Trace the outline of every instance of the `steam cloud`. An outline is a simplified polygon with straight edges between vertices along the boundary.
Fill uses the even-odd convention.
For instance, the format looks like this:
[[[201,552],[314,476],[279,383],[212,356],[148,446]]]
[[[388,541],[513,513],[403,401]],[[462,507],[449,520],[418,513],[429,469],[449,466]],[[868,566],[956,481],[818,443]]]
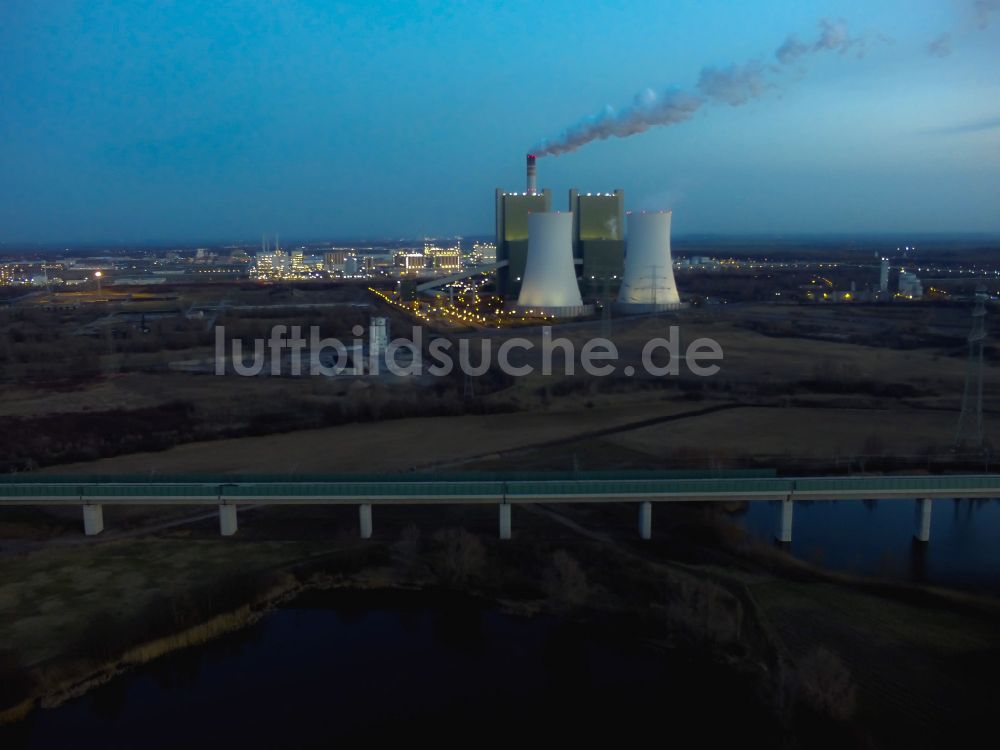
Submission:
[[[974,6],[977,16],[977,20],[980,27],[985,29],[989,26],[991,19],[991,13],[1000,12],[1000,0],[975,0]]]
[[[610,106],[570,127],[552,141],[545,141],[532,151],[536,156],[555,155],[573,151],[591,141],[617,137],[623,138],[643,132],[653,126],[674,124],[690,119],[702,103],[701,98],[673,90],[660,95],[649,88],[635,96],[632,104],[618,112]]]
[[[1000,0],[967,0],[966,5],[970,8],[975,17],[975,22],[980,30],[987,29],[991,22],[993,14],[1000,12]],[[928,43],[925,48],[928,55],[933,57],[942,58],[950,56],[952,52],[953,33],[944,31]]]
[[[927,51],[931,56],[941,58],[949,56],[952,52],[952,41],[950,33],[943,33],[927,45]]]
[[[863,37],[852,37],[843,21],[824,19],[819,22],[819,34],[812,42],[803,42],[792,34],[773,52],[777,63],[768,63],[759,59],[722,68],[706,67],[702,69],[696,87],[698,93],[688,93],[674,89],[658,94],[649,88],[637,94],[630,105],[620,110],[608,107],[568,128],[556,137],[539,143],[531,152],[538,156],[557,155],[573,151],[590,142],[615,137],[624,138],[647,130],[653,127],[673,125],[690,119],[701,106],[709,102],[741,106],[759,97],[766,91],[777,86],[774,79],[780,76],[784,68],[803,61],[810,55],[823,52],[853,53],[863,57],[868,43]],[[978,0],[983,3],[1000,7],[1000,0]]]
[[[706,67],[701,72],[697,86],[698,90],[704,97],[726,103],[732,106],[740,106],[759,96],[768,85],[764,79],[767,69],[760,61],[751,61],[741,66],[735,65],[722,69]]]
[[[780,63],[788,65],[798,61],[810,53],[825,51],[835,51],[845,55],[855,50],[859,57],[865,54],[867,47],[867,41],[862,37],[851,37],[845,22],[841,20],[835,21],[824,19],[820,21],[820,36],[816,41],[810,44],[801,42],[793,35],[788,37],[784,43],[779,47],[775,54]]]

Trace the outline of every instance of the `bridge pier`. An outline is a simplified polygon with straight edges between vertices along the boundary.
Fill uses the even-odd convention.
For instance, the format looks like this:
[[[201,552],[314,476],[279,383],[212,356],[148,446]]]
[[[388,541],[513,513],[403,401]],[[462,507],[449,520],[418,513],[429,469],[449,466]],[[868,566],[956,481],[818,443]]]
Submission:
[[[792,540],[792,534],[794,502],[790,499],[786,498],[781,503],[779,522],[776,532],[776,540],[782,543],[790,543]]]
[[[372,504],[361,504],[359,508],[360,535],[362,539],[371,539],[373,529],[372,514]]]
[[[89,504],[83,506],[83,514],[84,534],[90,536],[99,534],[104,530],[103,513],[103,506],[98,504],[96,505]]]
[[[917,499],[915,511],[915,523],[914,536],[917,541],[926,543],[929,542],[930,535],[932,500],[925,498]]]
[[[219,511],[220,532],[222,536],[231,536],[235,534],[238,528],[237,519],[237,509],[236,505],[230,504],[219,504]]]
[[[499,538],[502,540],[511,540],[511,505],[505,502],[499,505]]]
[[[650,501],[642,501],[639,507],[639,532],[641,539],[646,540],[651,539],[651,510],[652,506]]]

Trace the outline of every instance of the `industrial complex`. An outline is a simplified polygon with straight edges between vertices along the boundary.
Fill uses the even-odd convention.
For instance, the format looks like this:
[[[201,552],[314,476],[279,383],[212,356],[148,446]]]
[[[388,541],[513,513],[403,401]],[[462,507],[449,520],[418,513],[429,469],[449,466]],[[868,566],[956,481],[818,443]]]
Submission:
[[[584,193],[571,188],[566,212],[552,210],[551,191],[537,188],[536,156],[527,154],[526,191],[521,193],[496,190],[497,293],[511,310],[565,317],[594,313],[593,300],[600,299],[607,305],[614,289],[618,289],[618,309],[625,314],[675,309],[681,305],[674,278],[670,244],[670,213],[634,214],[626,212],[623,190],[601,193]]]

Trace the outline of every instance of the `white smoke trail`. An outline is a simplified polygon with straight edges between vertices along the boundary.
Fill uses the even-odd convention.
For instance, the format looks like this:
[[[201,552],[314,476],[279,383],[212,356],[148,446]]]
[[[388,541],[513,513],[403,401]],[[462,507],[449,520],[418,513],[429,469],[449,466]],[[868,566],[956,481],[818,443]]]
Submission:
[[[530,151],[538,156],[557,155],[573,151],[590,142],[615,137],[625,138],[657,126],[668,126],[689,120],[703,104],[710,102],[741,106],[758,97],[767,90],[778,86],[773,79],[780,76],[782,68],[801,61],[813,54],[834,50],[842,55],[853,51],[859,56],[864,54],[868,43],[863,37],[851,37],[845,22],[822,19],[819,24],[819,34],[812,42],[803,42],[791,35],[774,52],[778,65],[770,65],[758,60],[722,68],[703,67],[696,87],[698,92],[694,94],[672,89],[660,95],[649,89],[636,95],[632,103],[619,111],[608,105],[599,112],[582,120],[551,139],[543,141]]]
[[[698,90],[704,97],[736,106],[740,106],[760,96],[766,88],[772,86],[764,79],[769,70],[757,59],[742,65],[734,65],[721,69],[707,67],[702,69],[697,86]]]
[[[775,55],[779,62],[784,65],[789,65],[812,53],[824,51],[836,51],[843,55],[853,51],[859,56],[863,56],[868,48],[866,38],[850,36],[846,22],[839,20],[821,19],[820,24],[820,35],[813,43],[801,43],[795,35],[789,36],[783,44],[776,50]]]
[[[928,54],[934,57],[942,58],[951,55],[952,51],[952,39],[951,34],[946,32],[941,34],[929,43],[926,48]]]
[[[670,91],[660,94],[648,89],[635,96],[632,104],[619,111],[609,106],[569,128],[553,140],[540,142],[532,151],[536,156],[555,155],[573,151],[589,142],[614,137],[626,137],[643,132],[653,126],[674,124],[690,119],[703,102],[699,97],[676,91]]]
[[[980,28],[984,29],[988,27],[991,21],[991,15],[1000,11],[1000,0],[975,0],[974,7],[977,17],[977,22]]]

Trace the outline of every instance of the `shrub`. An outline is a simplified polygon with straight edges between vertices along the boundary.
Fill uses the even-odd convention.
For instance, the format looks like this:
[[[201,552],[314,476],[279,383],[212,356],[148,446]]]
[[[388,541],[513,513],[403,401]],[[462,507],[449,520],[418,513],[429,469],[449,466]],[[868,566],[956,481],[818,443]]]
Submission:
[[[551,602],[561,607],[573,607],[581,605],[587,600],[589,593],[589,586],[587,577],[581,566],[570,554],[563,550],[559,550],[553,554],[551,564],[546,572],[544,580],[544,588]]]
[[[399,540],[393,545],[399,567],[405,572],[410,572],[416,566],[420,550],[420,533],[419,528],[415,525],[411,524],[403,529],[400,534]]]
[[[798,665],[796,685],[798,694],[805,704],[817,712],[838,720],[847,720],[853,716],[857,708],[856,687],[849,668],[838,655],[822,647],[807,654]]]
[[[486,558],[485,548],[479,538],[463,529],[445,529],[435,533],[433,538],[439,547],[437,556],[441,578],[447,583],[454,585],[462,585],[480,576],[485,566]]]
[[[692,640],[707,645],[722,645],[739,641],[742,622],[742,606],[734,596],[723,588],[713,583],[692,578],[685,578],[673,587],[667,606],[668,617],[672,625]]]

